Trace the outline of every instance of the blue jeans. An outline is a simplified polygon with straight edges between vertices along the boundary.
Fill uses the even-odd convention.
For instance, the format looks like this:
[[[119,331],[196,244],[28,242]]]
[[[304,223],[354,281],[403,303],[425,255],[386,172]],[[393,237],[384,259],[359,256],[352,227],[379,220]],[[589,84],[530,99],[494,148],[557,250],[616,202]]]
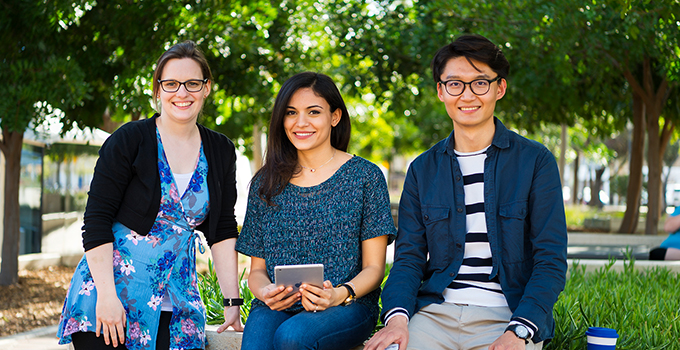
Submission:
[[[242,340],[241,350],[299,350],[303,349],[328,350],[347,350],[362,344],[371,334],[376,324],[376,320],[372,319],[369,309],[365,306],[356,302],[347,306],[337,306],[316,313],[304,311],[293,313],[282,311],[274,311],[266,306],[257,306],[252,308],[246,322]]]

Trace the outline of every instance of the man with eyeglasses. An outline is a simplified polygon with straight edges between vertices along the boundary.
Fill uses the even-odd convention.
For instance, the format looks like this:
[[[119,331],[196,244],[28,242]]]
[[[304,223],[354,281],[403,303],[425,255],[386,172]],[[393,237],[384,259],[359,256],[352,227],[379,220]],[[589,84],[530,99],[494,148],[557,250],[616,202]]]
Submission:
[[[507,129],[494,115],[496,102],[505,95],[509,65],[500,48],[484,37],[477,35],[464,35],[437,51],[431,64],[438,95],[453,123],[452,134],[412,161],[409,168],[401,197],[394,263],[382,294],[384,328],[365,345],[366,350],[383,349],[394,343],[402,350],[411,349],[539,349],[554,336],[553,307],[565,285],[567,236],[560,177],[554,157],[546,147]]]

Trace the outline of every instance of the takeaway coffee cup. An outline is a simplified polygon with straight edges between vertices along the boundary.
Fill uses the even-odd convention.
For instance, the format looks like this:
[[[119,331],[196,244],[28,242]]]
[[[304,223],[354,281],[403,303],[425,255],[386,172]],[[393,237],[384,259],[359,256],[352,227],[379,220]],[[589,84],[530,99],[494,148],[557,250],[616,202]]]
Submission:
[[[618,337],[616,330],[608,328],[598,327],[591,327],[586,331],[587,341],[587,350],[613,350],[616,348],[616,344]]]

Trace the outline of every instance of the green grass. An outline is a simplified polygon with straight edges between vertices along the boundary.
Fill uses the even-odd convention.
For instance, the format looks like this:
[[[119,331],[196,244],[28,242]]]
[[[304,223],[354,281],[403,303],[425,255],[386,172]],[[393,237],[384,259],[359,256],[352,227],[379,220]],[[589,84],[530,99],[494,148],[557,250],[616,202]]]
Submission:
[[[595,218],[608,219],[616,218],[620,219],[624,217],[625,212],[614,210],[604,210],[584,205],[565,205],[565,214],[567,226],[570,231],[579,231],[583,229],[585,219]],[[640,219],[645,219],[645,213],[640,213]]]
[[[680,349],[680,278],[678,274],[659,267],[644,271],[638,271],[634,269],[635,260],[624,260],[624,271],[619,272],[611,270],[616,260],[612,259],[606,266],[594,272],[585,272],[585,266],[573,265],[565,287],[554,308],[554,314],[556,321],[555,337],[545,350],[565,350],[586,349],[585,331],[591,326],[604,327],[616,329],[619,335],[616,348],[620,350],[631,349]]]
[[[582,227],[585,219],[594,216],[590,211],[586,211],[580,206],[565,206],[565,212],[567,227]]]

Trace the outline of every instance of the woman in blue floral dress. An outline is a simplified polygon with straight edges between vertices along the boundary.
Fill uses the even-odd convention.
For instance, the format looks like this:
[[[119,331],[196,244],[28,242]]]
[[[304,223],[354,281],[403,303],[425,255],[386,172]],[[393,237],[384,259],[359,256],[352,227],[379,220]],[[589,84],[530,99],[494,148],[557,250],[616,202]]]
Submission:
[[[226,302],[233,307],[225,307],[225,323],[218,329],[218,333],[230,326],[237,330],[242,330],[239,318],[236,252],[234,248],[237,235],[234,207],[236,198],[235,179],[235,151],[233,143],[227,138],[196,123],[204,101],[210,92],[212,76],[204,56],[192,41],[174,45],[159,58],[154,76],[153,92],[161,112],[148,119],[125,124],[110,136],[101,149],[90,191],[84,219],[83,240],[85,255],[76,269],[65,301],[58,332],[61,344],[73,342],[75,349],[203,349],[205,345],[205,309],[197,288],[196,263],[196,244],[202,249],[201,238],[197,230],[203,232],[212,251],[217,273]]]
[[[245,221],[236,249],[252,258],[248,284],[257,300],[253,300],[243,337],[241,350],[291,349],[352,349],[369,337],[376,324],[379,312],[378,300],[385,267],[386,246],[393,239],[396,230],[391,216],[388,191],[383,173],[376,165],[360,157],[346,153],[350,137],[349,115],[338,89],[328,76],[305,71],[292,77],[283,84],[275,102],[270,125],[265,164],[255,175],[251,184]],[[273,285],[275,265],[324,264],[325,283],[321,286],[303,284],[296,290]]]

